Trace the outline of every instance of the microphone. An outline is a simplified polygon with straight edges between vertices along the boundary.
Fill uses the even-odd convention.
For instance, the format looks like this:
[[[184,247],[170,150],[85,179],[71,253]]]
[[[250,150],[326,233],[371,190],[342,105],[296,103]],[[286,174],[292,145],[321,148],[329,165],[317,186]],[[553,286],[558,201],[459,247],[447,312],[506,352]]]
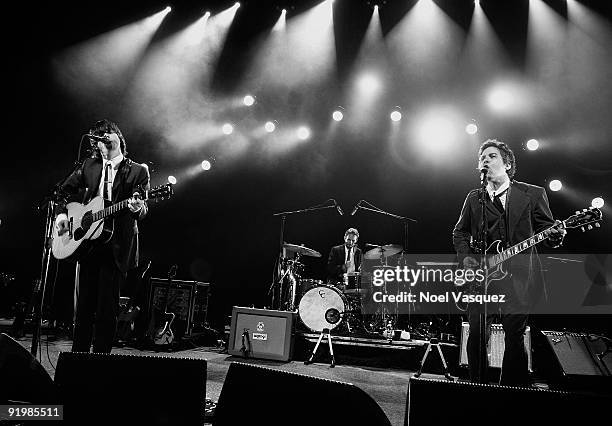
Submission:
[[[360,207],[363,200],[360,200],[355,206],[352,212],[351,211],[351,216],[355,214]]]
[[[99,136],[90,134],[86,134],[87,137],[91,140],[98,142],[102,142],[106,144],[111,142],[109,138],[105,136]]]
[[[340,206],[334,198],[334,206],[335,206],[337,210],[340,215],[343,215],[343,212]]]
[[[481,182],[484,182],[486,178],[488,172],[488,168],[487,167],[483,167],[479,169],[480,173],[480,178]]]

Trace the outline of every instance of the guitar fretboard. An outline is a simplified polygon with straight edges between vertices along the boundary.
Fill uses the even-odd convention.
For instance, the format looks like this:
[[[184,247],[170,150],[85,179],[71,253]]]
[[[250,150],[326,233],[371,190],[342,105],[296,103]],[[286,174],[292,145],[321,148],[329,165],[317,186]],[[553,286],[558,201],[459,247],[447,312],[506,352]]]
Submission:
[[[547,239],[549,236],[553,227],[550,227],[531,237],[488,258],[488,264],[489,268],[492,268],[514,256],[543,241]],[[562,221],[562,227],[565,228],[565,221]]]
[[[112,205],[94,213],[93,214],[93,221],[101,220],[113,214],[118,212],[124,208],[128,207],[128,201],[127,199]]]

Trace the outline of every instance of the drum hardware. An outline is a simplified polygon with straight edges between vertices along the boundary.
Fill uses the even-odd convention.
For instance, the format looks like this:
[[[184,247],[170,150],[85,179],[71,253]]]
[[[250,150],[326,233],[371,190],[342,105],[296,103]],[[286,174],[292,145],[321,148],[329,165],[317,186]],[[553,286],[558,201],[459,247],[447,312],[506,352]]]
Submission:
[[[380,259],[381,264],[385,264],[387,257],[394,255],[403,251],[401,246],[395,244],[379,245],[367,243],[366,246],[375,247],[371,249],[364,253],[363,258],[369,260],[376,260]]]
[[[331,357],[330,368],[335,368],[335,358],[334,356],[330,329],[323,329],[320,334],[316,344],[308,360],[304,361],[304,364],[307,365],[311,364],[313,361],[320,344],[325,335],[327,335],[327,338],[330,355]]]

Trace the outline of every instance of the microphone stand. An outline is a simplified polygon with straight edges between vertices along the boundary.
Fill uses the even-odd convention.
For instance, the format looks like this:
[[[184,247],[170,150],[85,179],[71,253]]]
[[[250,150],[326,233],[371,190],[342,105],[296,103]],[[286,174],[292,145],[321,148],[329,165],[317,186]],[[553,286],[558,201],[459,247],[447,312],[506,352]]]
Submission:
[[[299,214],[320,210],[336,208],[337,204],[334,199],[329,199],[318,205],[298,210],[273,213],[274,217],[280,216],[281,218],[280,232],[279,249],[279,254],[277,262],[278,266],[281,260],[284,256],[283,250],[284,240],[284,232],[286,219],[288,215]],[[275,273],[276,277],[273,279],[267,294],[272,294],[271,299],[271,305],[274,310],[275,306],[275,297],[274,288],[277,283],[277,278],[280,274],[277,265],[277,270]],[[280,310],[282,306],[282,280],[286,274],[286,272],[278,281],[280,289],[279,294],[278,309]],[[332,205],[328,205],[331,201]]]
[[[40,212],[45,207],[45,227],[43,239],[43,247],[41,259],[41,266],[40,277],[33,290],[33,296],[35,301],[32,319],[33,323],[32,340],[30,352],[36,359],[38,351],[42,321],[42,311],[47,287],[49,267],[52,255],[51,251],[53,235],[54,221],[54,213],[58,204],[66,199],[66,194],[63,188],[68,179],[80,169],[84,160],[81,159],[81,148],[86,135],[83,135],[79,143],[78,156],[70,173],[67,175],[55,185],[51,195],[44,198],[37,207]]]
[[[479,241],[478,247],[481,255],[480,264],[485,273],[485,278],[483,288],[483,308],[479,314],[479,338],[478,347],[479,351],[478,358],[478,370],[477,374],[479,383],[487,383],[488,360],[487,351],[487,307],[486,296],[488,289],[488,272],[486,255],[487,245],[487,227],[486,198],[487,194],[486,189],[487,184],[486,173],[481,175],[481,190],[479,200],[481,211],[481,219]]]
[[[401,256],[402,262],[406,263],[405,262],[405,254],[407,250],[408,242],[408,222],[418,223],[418,221],[412,218],[402,216],[390,213],[379,208],[368,202],[369,201],[362,200],[358,207],[361,209],[375,213],[380,214],[391,217],[395,219],[402,220],[404,227],[404,241],[403,248]],[[408,304],[408,326],[410,329],[410,304]],[[382,326],[385,326],[385,313],[383,307],[382,318],[383,322]],[[395,316],[397,316],[397,301],[396,304],[396,309]],[[366,204],[365,206],[361,204]]]

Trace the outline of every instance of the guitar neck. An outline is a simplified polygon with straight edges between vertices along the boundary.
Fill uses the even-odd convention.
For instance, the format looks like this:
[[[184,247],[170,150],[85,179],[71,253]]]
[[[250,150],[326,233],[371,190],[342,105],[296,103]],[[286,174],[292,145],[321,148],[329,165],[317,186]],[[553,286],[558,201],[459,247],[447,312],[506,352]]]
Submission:
[[[487,261],[489,268],[494,267],[530,248],[540,243],[548,238],[554,226],[552,226],[537,234],[504,250],[502,252],[492,255]],[[565,229],[565,221],[561,221],[561,227]]]
[[[93,214],[93,220],[96,221],[104,219],[107,217],[120,211],[128,206],[128,201],[127,199],[107,207],[94,213]]]

